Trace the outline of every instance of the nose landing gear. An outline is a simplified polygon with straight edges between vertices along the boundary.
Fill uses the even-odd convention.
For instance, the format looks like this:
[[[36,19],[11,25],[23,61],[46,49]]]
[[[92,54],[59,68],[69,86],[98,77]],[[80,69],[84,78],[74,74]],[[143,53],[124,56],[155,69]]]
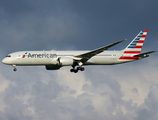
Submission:
[[[14,67],[13,71],[17,71],[16,65],[12,65],[13,69]]]

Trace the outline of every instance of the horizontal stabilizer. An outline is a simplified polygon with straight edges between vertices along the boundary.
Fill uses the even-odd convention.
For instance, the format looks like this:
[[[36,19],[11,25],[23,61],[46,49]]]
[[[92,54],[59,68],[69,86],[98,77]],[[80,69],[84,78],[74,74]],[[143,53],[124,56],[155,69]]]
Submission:
[[[151,51],[149,52],[143,53],[135,55],[133,56],[136,57],[148,57],[148,53],[149,54],[157,51]]]

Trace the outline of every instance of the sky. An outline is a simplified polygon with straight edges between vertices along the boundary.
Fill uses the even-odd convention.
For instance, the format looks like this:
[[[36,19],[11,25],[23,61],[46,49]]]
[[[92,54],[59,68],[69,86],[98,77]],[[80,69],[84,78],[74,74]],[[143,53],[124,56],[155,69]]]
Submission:
[[[4,64],[0,63],[0,119],[5,120],[62,120],[127,120],[154,120],[158,119],[158,73],[158,60],[157,53],[152,53],[149,58],[129,63],[111,66],[86,66],[84,72],[78,72],[77,74],[71,73],[69,71],[71,67],[64,67],[57,71],[47,71],[44,66],[37,67],[17,66],[18,71],[14,72],[12,67]],[[158,11],[158,1],[154,0],[139,0],[135,1],[119,0],[75,0],[44,0],[46,1],[38,0],[0,0],[0,59],[2,60],[7,54],[18,51],[35,50],[92,50],[112,43],[120,40],[127,39],[127,40],[109,49],[112,50],[121,50],[125,48],[138,33],[142,30],[149,29],[142,51],[143,52],[157,50],[158,30]]]

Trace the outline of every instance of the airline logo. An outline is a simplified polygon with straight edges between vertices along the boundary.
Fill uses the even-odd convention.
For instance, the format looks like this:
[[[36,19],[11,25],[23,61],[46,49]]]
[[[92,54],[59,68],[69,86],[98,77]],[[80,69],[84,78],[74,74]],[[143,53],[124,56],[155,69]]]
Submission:
[[[25,57],[30,58],[56,58],[58,56],[55,54],[45,54],[47,53],[41,54],[32,54],[27,52],[21,57],[23,58],[27,58]]]
[[[124,49],[123,57],[122,55],[120,58],[118,58],[123,60],[125,59],[126,60],[137,60],[140,58],[138,57],[133,57],[134,55],[139,54],[140,54],[144,41],[147,34],[148,30],[143,30],[145,31],[141,31],[133,40],[126,48],[127,49]]]
[[[26,52],[22,57],[22,58],[26,58],[24,57],[26,56],[28,52]]]

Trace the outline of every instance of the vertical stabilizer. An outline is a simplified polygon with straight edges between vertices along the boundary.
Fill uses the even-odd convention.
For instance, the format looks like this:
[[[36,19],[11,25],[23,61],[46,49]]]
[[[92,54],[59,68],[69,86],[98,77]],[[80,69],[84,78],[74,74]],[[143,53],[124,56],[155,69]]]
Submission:
[[[140,52],[143,46],[144,41],[147,34],[148,30],[143,30],[145,31],[140,31],[140,32],[132,41],[124,50],[126,52],[130,52],[130,51],[134,52],[138,51],[138,54]]]
[[[145,31],[140,31],[140,32],[132,41],[123,51],[125,52],[123,53],[130,53],[139,54],[141,51],[145,38],[147,34],[148,30],[143,30]]]
[[[139,59],[139,57],[133,57],[134,55],[142,53],[141,52],[141,50],[145,39],[147,34],[148,30],[143,30],[145,31],[140,31],[140,32],[132,41],[123,51],[124,51],[123,56],[122,56],[118,59]]]

